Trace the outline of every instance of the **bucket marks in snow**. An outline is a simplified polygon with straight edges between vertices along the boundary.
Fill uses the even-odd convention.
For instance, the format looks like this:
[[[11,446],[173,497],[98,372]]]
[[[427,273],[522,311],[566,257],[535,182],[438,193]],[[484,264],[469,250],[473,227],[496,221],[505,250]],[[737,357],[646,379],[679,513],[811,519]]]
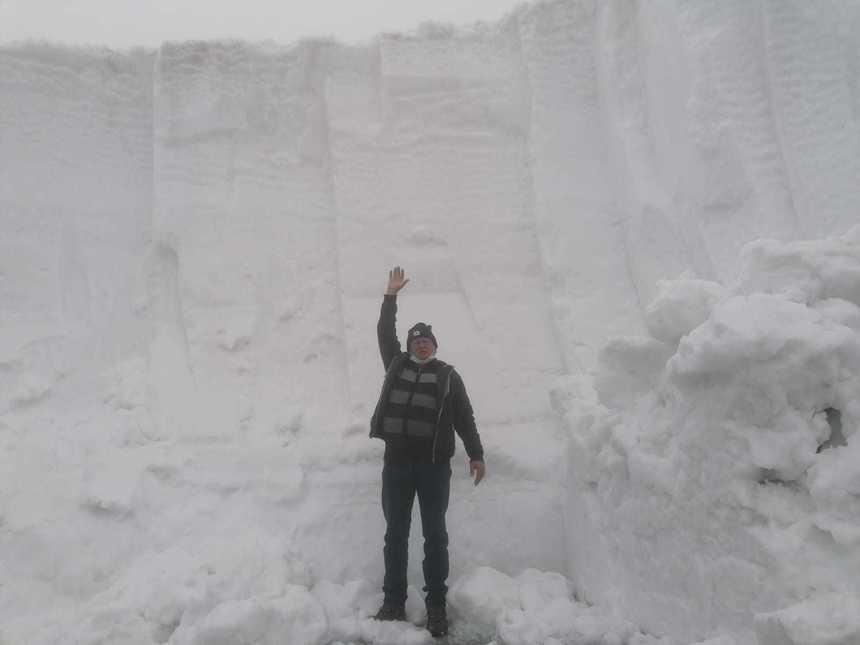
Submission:
[[[187,333],[183,316],[179,287],[179,260],[176,251],[169,246],[160,245],[153,254],[153,267],[151,273],[151,295],[153,306],[153,336],[150,351],[150,374],[149,391],[150,405],[157,423],[157,435],[161,438],[193,435],[195,431],[196,388],[189,358]]]

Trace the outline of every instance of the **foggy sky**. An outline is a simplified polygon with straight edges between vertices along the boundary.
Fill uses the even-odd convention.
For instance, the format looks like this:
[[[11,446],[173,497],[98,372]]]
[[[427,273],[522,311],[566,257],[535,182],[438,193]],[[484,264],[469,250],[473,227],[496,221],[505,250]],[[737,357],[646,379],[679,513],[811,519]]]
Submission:
[[[344,42],[366,41],[382,31],[408,31],[429,20],[458,23],[496,20],[519,4],[519,0],[157,0],[0,0],[0,42],[41,39],[64,43],[106,45],[112,47],[155,46],[166,40],[206,39],[227,37],[254,40],[270,38],[282,42],[290,42],[303,37],[332,36]]]

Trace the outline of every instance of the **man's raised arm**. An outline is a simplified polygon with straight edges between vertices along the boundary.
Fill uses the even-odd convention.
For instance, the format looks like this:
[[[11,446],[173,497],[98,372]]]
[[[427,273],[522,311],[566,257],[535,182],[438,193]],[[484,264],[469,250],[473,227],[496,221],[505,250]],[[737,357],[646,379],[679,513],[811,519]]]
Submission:
[[[389,279],[382,306],[377,328],[379,347],[384,366],[387,371],[391,362],[402,350],[396,334],[396,314],[397,310],[396,299],[397,293],[408,283],[409,279],[405,277],[405,272],[401,267],[397,266],[389,272]]]

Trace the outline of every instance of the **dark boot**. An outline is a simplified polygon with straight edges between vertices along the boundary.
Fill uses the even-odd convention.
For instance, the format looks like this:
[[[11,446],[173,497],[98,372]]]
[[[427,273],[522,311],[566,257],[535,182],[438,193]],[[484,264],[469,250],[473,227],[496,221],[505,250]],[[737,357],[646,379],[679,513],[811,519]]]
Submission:
[[[405,606],[401,604],[390,604],[385,601],[374,617],[374,619],[382,621],[406,621],[405,610]]]
[[[442,605],[431,605],[427,607],[427,622],[426,627],[432,637],[441,637],[448,634],[448,621],[447,616],[446,607],[443,603]]]

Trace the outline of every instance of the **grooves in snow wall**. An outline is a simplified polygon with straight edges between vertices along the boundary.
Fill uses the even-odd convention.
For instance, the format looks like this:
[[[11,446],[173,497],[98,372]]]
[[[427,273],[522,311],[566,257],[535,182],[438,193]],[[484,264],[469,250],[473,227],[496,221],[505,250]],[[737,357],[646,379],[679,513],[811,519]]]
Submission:
[[[362,48],[317,41],[289,46],[228,42],[167,44],[158,51],[110,52],[25,44],[0,48],[0,296],[5,304],[0,322],[0,421],[15,446],[28,445],[24,428],[45,428],[60,451],[40,455],[42,499],[12,493],[3,512],[11,548],[32,543],[41,520],[94,495],[97,508],[128,508],[85,477],[77,491],[67,473],[95,471],[105,441],[119,452],[138,443],[179,439],[191,442],[283,438],[309,427],[336,452],[346,436],[359,446],[380,375],[372,333],[386,270],[403,263],[415,278],[401,304],[401,322],[428,318],[469,383],[485,439],[500,465],[498,498],[476,509],[467,500],[452,512],[479,513],[487,528],[461,539],[460,564],[564,569],[563,496],[561,455],[564,442],[546,394],[562,374],[589,374],[606,340],[645,332],[644,310],[657,294],[657,280],[683,274],[726,283],[737,277],[737,256],[744,244],[761,236],[789,240],[844,232],[857,222],[856,186],[860,183],[860,49],[858,13],[851,3],[777,0],[702,2],[570,1],[526,5],[498,23],[462,30],[430,25],[411,35],[385,36]],[[511,499],[531,513],[520,525],[505,521],[519,560],[495,537]],[[36,481],[23,467],[8,470],[18,492]],[[334,576],[344,573],[325,558],[328,544],[320,547],[314,564]],[[572,567],[569,574],[598,599],[601,586]],[[370,497],[366,506],[343,512],[363,528]],[[309,494],[302,478],[284,483],[298,497]],[[568,530],[579,543],[597,544],[601,536]],[[623,606],[636,614],[637,581]],[[123,552],[101,565],[114,572]],[[719,624],[725,614],[716,609],[707,624]],[[367,548],[374,550],[377,536],[368,528]],[[657,627],[676,627],[668,615]]]

